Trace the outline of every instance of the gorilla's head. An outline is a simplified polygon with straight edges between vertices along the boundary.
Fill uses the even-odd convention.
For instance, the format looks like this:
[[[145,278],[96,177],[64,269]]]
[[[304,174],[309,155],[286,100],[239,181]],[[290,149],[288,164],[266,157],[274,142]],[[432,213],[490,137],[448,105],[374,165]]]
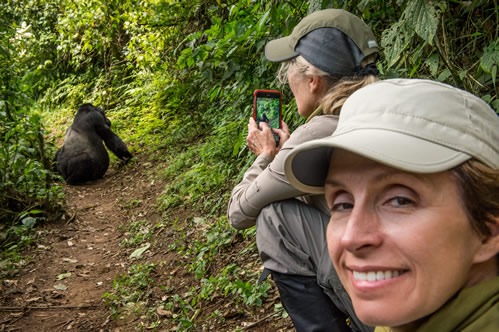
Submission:
[[[104,120],[105,123],[110,127],[111,127],[111,122],[106,116],[104,110],[99,107],[97,107],[93,105],[90,103],[86,103],[84,104],[83,104],[78,108],[77,115],[80,113],[85,113],[96,112],[100,114]]]

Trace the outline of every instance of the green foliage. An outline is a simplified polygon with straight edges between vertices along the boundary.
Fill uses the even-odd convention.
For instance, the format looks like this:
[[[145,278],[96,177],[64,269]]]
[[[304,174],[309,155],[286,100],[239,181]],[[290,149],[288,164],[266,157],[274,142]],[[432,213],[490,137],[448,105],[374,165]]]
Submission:
[[[57,24],[58,32],[57,48],[59,53],[58,57],[65,60],[72,67],[79,70],[91,67],[98,66],[107,69],[117,65],[122,61],[127,61],[129,67],[140,67],[154,65],[158,60],[156,41],[161,43],[160,31],[150,32],[149,25],[141,23],[147,22],[152,13],[153,7],[152,3],[135,0],[120,0],[100,1],[94,0],[92,1],[65,1]],[[120,66],[121,70],[127,67]]]
[[[204,278],[207,273],[208,273],[210,264],[215,260],[222,249],[230,245],[233,240],[233,237],[236,231],[233,229],[228,229],[226,226],[228,221],[224,218],[220,218],[213,224],[208,223],[204,218],[195,218],[194,221],[195,226],[202,229],[205,237],[197,241],[192,241],[187,251],[192,257],[196,257],[190,265],[190,270],[193,271],[197,278]]]
[[[139,264],[130,266],[128,273],[117,277],[113,282],[113,290],[105,293],[103,297],[107,306],[111,308],[114,316],[118,315],[125,308],[132,310],[134,309],[145,301],[147,301],[149,289],[153,285],[151,274],[154,270],[155,266],[154,264]]]
[[[1,257],[7,265],[20,260],[18,252],[31,243],[31,228],[40,222],[56,218],[62,214],[62,188],[54,182],[56,178],[51,171],[52,167],[50,157],[54,149],[52,145],[45,140],[45,132],[40,115],[31,110],[33,98],[38,91],[37,86],[31,84],[30,75],[25,74],[25,68],[34,64],[26,51],[34,35],[27,25],[15,19],[23,16],[16,12],[18,3],[14,1],[12,7],[5,3],[0,4],[0,60],[0,149],[0,239]]]
[[[125,233],[125,238],[121,242],[122,247],[128,247],[137,246],[142,244],[150,240],[153,236],[153,232],[146,220],[135,220],[130,223],[129,228]]]
[[[490,44],[484,49],[484,53],[480,60],[480,66],[483,71],[487,74],[491,75],[492,82],[495,86],[497,83],[497,75],[499,64],[499,39],[490,42]]]
[[[417,35],[431,46],[437,30],[441,12],[434,3],[423,1],[409,1],[401,16],[400,20],[394,24],[388,29],[383,32],[382,45],[388,67],[392,67],[401,60],[402,57],[410,56],[406,51],[415,37]],[[437,4],[445,8],[445,2],[440,2]]]
[[[386,69],[395,69],[398,76],[428,78],[439,80],[464,89],[484,98],[488,102],[498,111],[497,96],[497,65],[499,56],[497,26],[497,22],[499,14],[496,3],[478,0],[467,2],[457,2],[414,0],[403,2],[397,11],[401,12],[398,20],[390,28],[383,31],[381,40],[386,62]],[[364,1],[364,5],[368,6],[372,1]]]
[[[252,91],[258,88],[272,88],[276,86],[275,75],[277,67],[263,58],[263,47],[271,37],[278,34],[277,29],[271,22],[288,22],[284,26],[291,30],[306,9],[303,5],[294,7],[291,3],[278,6],[251,1],[240,1],[229,7],[223,4],[209,7],[211,26],[205,30],[191,33],[185,40],[186,46],[181,52],[177,62],[180,72],[178,81],[169,86],[164,98],[167,102],[163,116],[173,123],[181,117],[179,122],[191,128],[191,137],[209,137],[203,140],[200,147],[196,148],[197,144],[180,156],[176,156],[166,173],[169,183],[165,191],[162,207],[167,208],[199,201],[206,206],[216,206],[221,208],[219,197],[227,193],[226,179],[239,175],[243,166],[253,159],[246,148],[245,141],[245,132],[247,120],[252,114]],[[284,106],[284,120],[291,120],[289,126],[294,127],[297,119],[294,105],[289,98],[283,98],[289,107]],[[179,167],[185,169],[185,173],[179,175]]]
[[[194,327],[194,323],[190,317],[194,316],[195,310],[190,303],[189,300],[191,293],[187,293],[182,296],[178,294],[175,294],[166,298],[162,307],[172,313],[172,319],[176,322],[178,322],[178,330],[183,331],[188,331]]]
[[[24,223],[28,220],[41,220],[46,219],[38,208],[51,209],[53,204],[60,199],[61,189],[57,186],[52,186],[53,178],[50,170],[51,164],[48,157],[39,116],[33,115],[24,116],[10,113],[8,117],[6,113],[0,112],[0,120],[4,125],[2,135],[2,143],[0,147],[0,193],[1,191],[0,202],[4,208],[0,213],[0,223],[20,221]]]
[[[44,133],[39,116],[34,114],[28,115],[4,109],[0,109],[0,122],[4,125],[0,131],[0,248],[2,248],[2,256],[6,258],[16,256],[14,251],[21,250],[30,243],[29,238],[30,229],[37,224],[48,219],[53,220],[62,214],[63,204],[62,205],[63,193],[62,188],[54,182],[55,178],[51,170],[51,162],[47,158],[53,146],[47,145],[43,137]]]
[[[227,178],[231,176],[233,171],[227,161],[233,156],[230,147],[233,141],[233,137],[226,132],[234,128],[234,124],[227,124],[227,126],[218,128],[212,137],[208,137],[205,141],[200,143],[191,145],[191,149],[176,156],[165,170],[165,174],[167,181],[165,193],[161,198],[161,206],[166,209],[180,206],[194,202],[206,213],[218,213],[225,208],[225,203],[219,199],[228,193],[229,188],[226,185]]]
[[[0,3],[0,14],[8,28],[8,32],[5,36],[8,40],[8,46],[15,55],[15,66],[23,83],[23,88],[28,88],[33,97],[39,97],[50,83],[59,77],[56,54],[56,35],[52,33],[60,12],[60,5],[62,1],[58,0],[8,0]]]
[[[236,303],[242,302],[244,304],[250,306],[256,306],[260,307],[263,304],[262,299],[267,298],[267,293],[271,286],[269,282],[257,283],[257,275],[252,282],[244,281],[237,278],[241,273],[241,268],[240,268],[234,264],[230,264],[225,266],[218,276],[214,277],[203,278],[201,281],[201,287],[199,291],[199,300],[210,299],[220,293],[226,296],[230,295],[236,298]]]
[[[199,217],[191,226],[206,236],[193,239],[183,232],[186,221],[178,217],[170,228],[180,233],[169,248],[186,257],[189,270],[201,284],[185,293],[168,295],[161,303],[163,309],[171,311],[181,330],[195,329],[199,305],[218,296],[236,295],[236,304],[258,306],[266,296],[269,284],[255,285],[258,268],[237,263],[221,267],[216,263],[229,255],[237,235],[253,240],[254,230],[238,232],[230,228],[224,215],[229,192],[255,158],[245,146],[247,122],[252,113],[252,94],[255,89],[281,89],[283,93],[283,118],[292,130],[302,123],[288,87],[279,85],[274,78],[279,65],[266,61],[263,48],[270,39],[289,34],[298,21],[311,10],[328,7],[343,8],[360,16],[373,28],[382,48],[379,66],[384,77],[415,77],[436,79],[465,89],[482,97],[498,111],[497,78],[499,59],[498,13],[496,1],[354,0],[278,1],[248,0],[144,0],[84,0],[8,0],[0,4],[0,177],[0,242],[7,246],[3,256],[20,261],[17,249],[31,243],[31,227],[61,208],[62,190],[54,181],[50,163],[55,150],[47,136],[61,138],[77,107],[84,102],[91,102],[105,109],[119,135],[129,144],[133,153],[152,154],[167,165],[163,171],[164,192],[158,199],[161,212],[173,216],[177,210],[195,210]],[[147,297],[155,264],[132,265],[128,273],[116,279],[114,289],[104,295],[108,304],[116,313],[123,311],[130,302],[140,303],[133,310],[147,312]],[[123,246],[127,248],[153,241],[153,228],[147,226],[143,219],[131,223]],[[259,264],[252,244],[245,249],[254,256],[254,264]],[[50,135],[43,123],[49,124]]]
[[[214,221],[201,217],[195,217],[192,222],[184,226],[189,233],[185,238],[181,235],[187,233],[186,229],[176,229],[176,233],[181,237],[186,245],[179,245],[174,248],[187,264],[187,266],[199,283],[180,294],[178,290],[164,287],[167,294],[174,294],[165,296],[159,306],[161,310],[166,310],[170,318],[177,322],[180,330],[187,330],[201,326],[196,323],[195,318],[199,313],[199,307],[205,303],[216,299],[221,296],[225,297],[231,295],[236,305],[255,306],[261,306],[271,286],[267,281],[261,284],[256,283],[259,273],[259,264],[256,268],[252,259],[246,267],[235,263],[224,265],[218,264],[223,256],[225,261],[229,261],[228,257],[234,257],[233,247],[238,231],[227,227],[228,222],[225,216]],[[250,248],[243,249],[237,256],[248,257],[256,257],[256,248],[253,244]],[[203,234],[195,238],[190,234]],[[248,234],[254,235],[254,230],[249,230]],[[224,319],[215,315],[213,319]],[[171,227],[178,227],[176,223]]]

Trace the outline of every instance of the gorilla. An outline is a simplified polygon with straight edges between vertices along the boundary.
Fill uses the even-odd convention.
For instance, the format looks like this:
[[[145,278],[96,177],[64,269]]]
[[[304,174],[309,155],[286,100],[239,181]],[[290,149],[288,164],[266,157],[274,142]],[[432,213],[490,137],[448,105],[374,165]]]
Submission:
[[[107,170],[109,165],[109,157],[105,146],[110,150],[122,161],[126,163],[133,157],[125,144],[111,129],[111,122],[105,115],[104,111],[100,108],[88,103],[80,106],[75,117],[73,122],[66,132],[63,145],[56,153],[55,160],[55,165],[56,169],[63,177],[68,184],[74,185],[102,178]]]

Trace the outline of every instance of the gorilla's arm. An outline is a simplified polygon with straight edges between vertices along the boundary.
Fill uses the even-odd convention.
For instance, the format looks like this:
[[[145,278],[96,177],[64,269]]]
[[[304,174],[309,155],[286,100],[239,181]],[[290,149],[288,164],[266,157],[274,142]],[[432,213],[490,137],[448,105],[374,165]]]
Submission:
[[[106,146],[122,161],[127,162],[134,156],[129,152],[127,147],[125,143],[112,131],[109,125],[106,122],[100,121],[96,125],[96,129],[98,134],[103,140]]]
[[[103,138],[106,146],[121,160],[125,162],[127,162],[133,157],[131,153],[129,152],[125,143],[115,134],[111,131],[111,132],[108,138]]]

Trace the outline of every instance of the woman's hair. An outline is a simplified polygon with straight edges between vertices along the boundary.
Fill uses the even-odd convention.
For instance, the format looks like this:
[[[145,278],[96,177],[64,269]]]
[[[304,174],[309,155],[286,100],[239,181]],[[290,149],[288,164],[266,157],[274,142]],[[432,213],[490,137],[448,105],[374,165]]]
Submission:
[[[311,64],[301,56],[298,56],[290,60],[282,63],[277,75],[278,80],[283,84],[287,83],[288,70],[291,65],[299,76],[316,76],[320,77],[326,82],[328,89],[320,104],[323,110],[323,114],[334,115],[339,115],[341,109],[346,99],[357,90],[367,85],[375,82],[379,80],[379,76],[371,74],[364,76],[347,76],[331,75]]]
[[[344,77],[339,80],[333,87],[331,87],[323,98],[321,104],[323,110],[323,114],[335,115],[339,115],[339,114],[344,103],[349,96],[359,89],[367,85],[375,82],[379,80],[379,77],[374,75],[368,75],[366,76],[356,76]]]
[[[487,224],[495,223],[494,218],[499,218],[499,170],[491,168],[476,160],[472,159],[453,169],[451,172],[458,184],[462,201],[473,228],[479,235],[487,236],[491,235],[491,231]],[[499,252],[496,255],[496,265],[499,274]]]
[[[460,189],[460,193],[465,209],[475,231],[479,234],[487,236],[492,234],[487,224],[495,223],[494,218],[499,218],[499,170],[491,168],[476,160],[472,159],[455,168],[451,171],[457,182]]]
[[[319,76],[327,79],[328,80],[334,79],[332,76],[308,62],[306,59],[301,56],[296,57],[282,63],[278,72],[277,77],[280,83],[284,84],[288,83],[288,69],[292,66],[295,71],[302,77],[311,76]],[[337,77],[336,81],[340,79]],[[328,81],[328,83],[333,83],[331,82]]]

